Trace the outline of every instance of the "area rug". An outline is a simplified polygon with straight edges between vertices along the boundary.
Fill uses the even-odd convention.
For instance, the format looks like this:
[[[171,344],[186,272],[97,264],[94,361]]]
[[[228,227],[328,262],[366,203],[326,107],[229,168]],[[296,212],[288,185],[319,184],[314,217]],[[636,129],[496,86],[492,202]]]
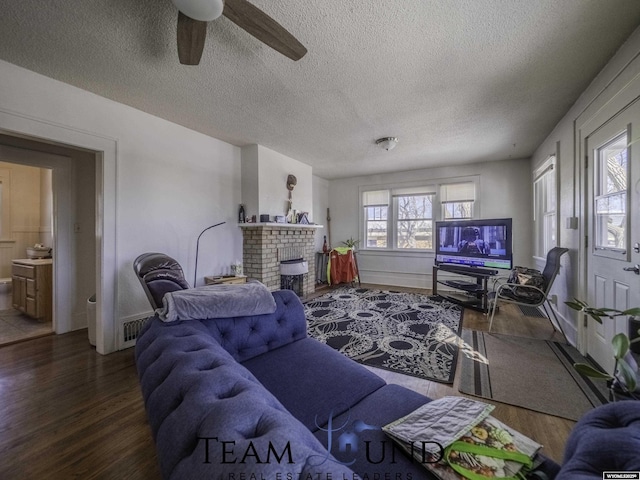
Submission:
[[[461,330],[463,309],[456,305],[438,298],[420,294],[343,287],[304,303],[309,334],[313,337],[360,363],[438,382],[452,383],[457,362],[459,334]]]
[[[475,331],[465,329],[462,334],[462,353],[459,391],[468,394],[572,420],[576,420],[594,407],[607,403],[607,395],[606,382],[585,377],[576,372],[572,365],[576,362],[588,362],[573,346],[557,342]]]

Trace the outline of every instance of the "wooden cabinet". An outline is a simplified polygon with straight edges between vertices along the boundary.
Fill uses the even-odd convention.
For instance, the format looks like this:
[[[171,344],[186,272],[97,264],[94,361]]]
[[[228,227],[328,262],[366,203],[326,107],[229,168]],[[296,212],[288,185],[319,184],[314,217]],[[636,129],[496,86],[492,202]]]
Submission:
[[[45,321],[52,321],[52,259],[19,259],[12,262],[12,277],[13,307],[31,317]]]

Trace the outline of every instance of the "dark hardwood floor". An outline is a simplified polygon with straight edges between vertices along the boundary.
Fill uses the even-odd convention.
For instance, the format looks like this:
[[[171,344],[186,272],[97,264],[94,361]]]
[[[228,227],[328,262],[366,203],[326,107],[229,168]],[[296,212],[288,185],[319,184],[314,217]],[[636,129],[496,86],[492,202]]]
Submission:
[[[147,422],[131,349],[104,356],[100,355],[89,345],[86,329],[67,334],[49,336],[0,347],[0,479],[160,479],[151,432]],[[545,445],[544,453],[557,461],[561,461],[565,440],[574,422],[507,405],[496,404],[495,416]],[[494,322],[494,332],[560,339],[546,320],[522,317],[516,309],[507,307]],[[378,370],[389,382],[400,383],[434,398],[449,395],[458,395],[457,382],[450,386]],[[468,310],[464,314],[464,327],[485,331],[489,322],[482,314]],[[417,291],[413,289],[389,287],[398,290]],[[385,288],[369,284],[369,288]]]
[[[160,479],[151,433],[147,423],[135,368],[132,349],[105,356],[99,354],[89,345],[86,329],[67,334],[48,336],[0,348],[0,479]]]

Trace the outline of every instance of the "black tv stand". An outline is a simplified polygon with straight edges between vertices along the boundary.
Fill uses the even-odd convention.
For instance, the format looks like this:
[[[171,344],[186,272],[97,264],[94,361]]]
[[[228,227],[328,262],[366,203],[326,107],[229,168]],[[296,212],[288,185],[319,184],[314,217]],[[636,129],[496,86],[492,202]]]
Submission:
[[[488,279],[498,274],[498,270],[453,264],[441,264],[433,266],[433,279],[432,294],[437,295],[458,304],[487,314],[489,310],[488,301]],[[451,273],[462,276],[475,278],[475,282],[460,278],[437,279],[440,271]],[[458,293],[454,293],[438,294],[438,284],[445,285],[459,291]]]

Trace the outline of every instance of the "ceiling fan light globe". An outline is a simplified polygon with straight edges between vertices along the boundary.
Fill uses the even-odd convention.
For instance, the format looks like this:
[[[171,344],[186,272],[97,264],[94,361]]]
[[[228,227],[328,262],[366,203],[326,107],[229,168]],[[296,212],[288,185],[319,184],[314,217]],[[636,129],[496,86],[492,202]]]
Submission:
[[[224,7],[224,0],[172,0],[173,4],[185,15],[195,20],[204,21],[211,21],[216,19],[222,15]]]

